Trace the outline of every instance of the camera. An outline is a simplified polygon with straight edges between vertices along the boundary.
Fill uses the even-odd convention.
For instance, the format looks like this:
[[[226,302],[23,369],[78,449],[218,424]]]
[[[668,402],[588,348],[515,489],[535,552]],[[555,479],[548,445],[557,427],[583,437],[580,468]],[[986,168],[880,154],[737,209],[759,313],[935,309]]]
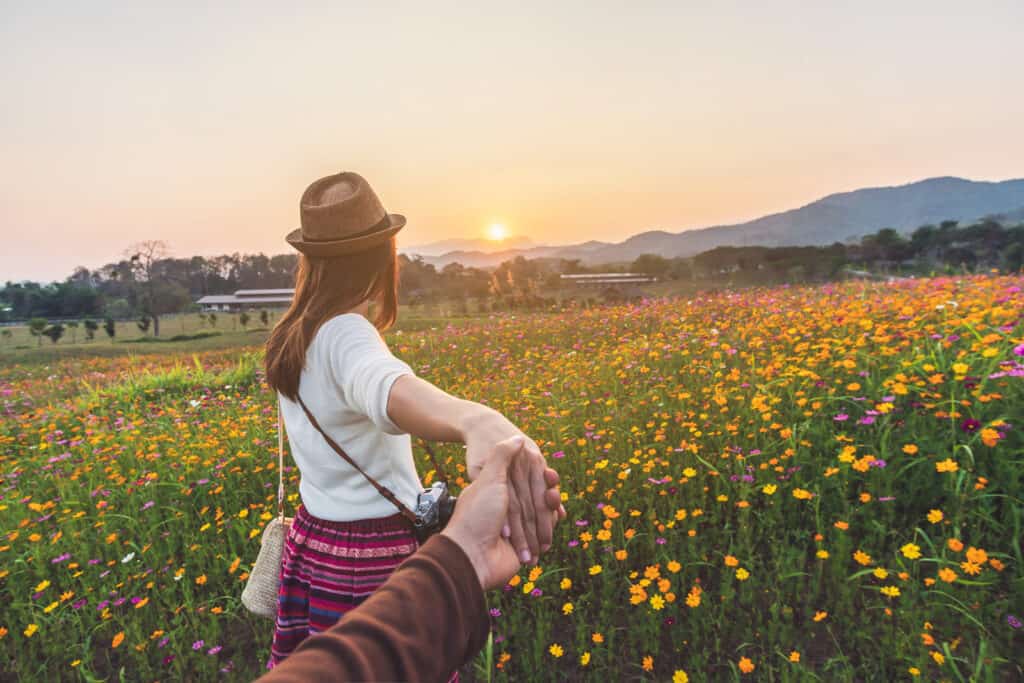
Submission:
[[[436,482],[429,488],[424,490],[418,495],[414,512],[416,519],[414,526],[414,531],[418,541],[421,545],[432,535],[442,530],[450,520],[454,511],[457,498],[449,494],[447,484],[443,482]]]

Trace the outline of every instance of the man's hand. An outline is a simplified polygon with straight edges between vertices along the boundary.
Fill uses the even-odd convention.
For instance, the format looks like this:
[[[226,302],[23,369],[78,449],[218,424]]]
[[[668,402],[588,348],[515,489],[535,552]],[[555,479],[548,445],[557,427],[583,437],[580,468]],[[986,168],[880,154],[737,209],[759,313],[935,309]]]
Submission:
[[[525,440],[522,436],[516,435],[495,445],[486,463],[475,479],[460,495],[452,518],[441,533],[459,545],[470,560],[484,591],[502,586],[519,570],[520,562],[513,547],[500,531],[508,514],[512,487],[509,478],[520,460],[526,460]]]
[[[466,432],[466,457],[468,478],[474,481],[498,451],[496,444],[515,438],[522,439],[522,454],[513,459],[508,473],[509,493],[508,515],[504,533],[509,539],[520,561],[525,564],[535,563],[541,552],[548,550],[552,542],[554,524],[565,516],[558,488],[559,478],[557,473],[547,466],[537,444],[497,412],[490,411],[472,422]]]

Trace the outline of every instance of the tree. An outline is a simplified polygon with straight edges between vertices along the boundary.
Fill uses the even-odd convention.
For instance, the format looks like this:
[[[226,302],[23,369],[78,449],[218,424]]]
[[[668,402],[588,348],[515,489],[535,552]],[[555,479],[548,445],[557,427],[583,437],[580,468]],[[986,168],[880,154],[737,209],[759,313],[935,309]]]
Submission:
[[[661,277],[665,275],[672,265],[669,261],[661,256],[654,254],[642,254],[634,260],[630,268],[634,272]]]
[[[133,245],[126,252],[130,273],[136,286],[136,295],[140,311],[152,320],[154,336],[159,336],[160,315],[178,311],[190,301],[189,293],[172,275],[177,264],[172,260],[167,258],[168,250],[166,243],[158,240],[148,240]]]
[[[37,346],[41,346],[41,339],[48,324],[47,320],[43,318],[34,318],[29,321],[29,331],[32,336],[37,338]]]
[[[216,327],[217,323],[217,317],[214,312],[210,312],[207,318],[209,323],[211,327]]]
[[[9,344],[13,336],[11,330],[7,328],[2,329],[4,330],[0,330],[0,335],[2,335],[5,341],[5,344]]]
[[[244,329],[246,329],[247,325],[250,321],[250,316],[247,312],[243,311],[238,317],[238,321]]]
[[[66,325],[67,328],[71,330],[72,338],[72,343],[77,343],[77,330],[80,325],[78,321],[69,321]]]
[[[138,327],[143,334],[147,333],[149,329],[151,321],[151,319],[148,315],[143,315],[136,323]]]
[[[265,327],[269,327],[269,315],[268,310],[264,309],[259,312],[259,317],[261,324]]]
[[[109,338],[113,341],[116,333],[115,321],[111,317],[107,317],[104,322],[104,329]]]
[[[59,323],[55,323],[44,330],[44,334],[51,339],[53,344],[57,344],[60,339],[63,335],[65,330],[64,326]]]
[[[91,318],[87,318],[83,323],[84,328],[87,341],[92,341],[99,326],[97,322]]]

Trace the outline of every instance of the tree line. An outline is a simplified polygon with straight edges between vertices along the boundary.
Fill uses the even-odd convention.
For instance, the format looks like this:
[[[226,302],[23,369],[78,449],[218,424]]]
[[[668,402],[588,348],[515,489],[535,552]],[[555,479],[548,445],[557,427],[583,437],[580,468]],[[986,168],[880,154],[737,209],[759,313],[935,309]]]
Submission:
[[[1024,223],[1010,226],[994,218],[962,226],[954,221],[922,226],[906,236],[889,227],[864,237],[858,242],[825,246],[781,247],[719,247],[691,257],[670,258],[648,253],[628,262],[609,264],[585,264],[579,260],[514,258],[490,270],[451,263],[439,269],[419,258],[400,255],[400,301],[405,304],[452,302],[469,312],[470,305],[482,310],[535,308],[551,304],[565,289],[561,274],[608,272],[637,272],[665,280],[690,281],[699,286],[818,282],[838,279],[853,268],[882,274],[925,274],[955,270],[965,272],[998,269],[1005,272],[1018,272],[1024,264]],[[229,294],[241,289],[290,288],[293,284],[297,255],[232,254],[213,257],[173,258],[162,241],[149,241],[131,245],[120,259],[95,270],[78,267],[64,282],[8,282],[0,291],[0,321],[82,319],[83,333],[90,337],[98,332],[97,320],[136,319],[141,329],[159,335],[161,315],[195,310],[194,300],[209,294]]]

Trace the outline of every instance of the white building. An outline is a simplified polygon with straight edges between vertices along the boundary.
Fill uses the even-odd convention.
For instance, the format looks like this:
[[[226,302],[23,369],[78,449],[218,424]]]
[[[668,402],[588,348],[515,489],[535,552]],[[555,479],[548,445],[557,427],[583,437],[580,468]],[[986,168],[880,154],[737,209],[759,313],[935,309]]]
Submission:
[[[215,311],[224,311],[231,312],[254,309],[286,307],[291,304],[294,294],[294,289],[252,289],[248,290],[239,290],[230,295],[207,295],[196,301],[204,312]]]

